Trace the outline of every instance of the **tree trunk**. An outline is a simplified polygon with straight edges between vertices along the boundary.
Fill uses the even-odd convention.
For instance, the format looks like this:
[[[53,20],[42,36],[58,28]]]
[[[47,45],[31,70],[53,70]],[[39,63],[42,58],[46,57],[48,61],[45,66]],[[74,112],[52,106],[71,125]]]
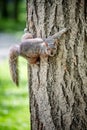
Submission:
[[[2,15],[2,18],[8,18],[8,13],[7,4],[8,6],[7,2],[8,4],[7,0],[2,0],[1,2],[2,4],[0,8],[2,8],[2,13],[1,11]]]
[[[14,0],[13,5],[14,3],[14,17],[17,22],[18,20],[19,8],[19,2],[21,1],[17,0]]]
[[[44,38],[49,36],[57,32],[63,28],[66,27],[70,27],[72,32],[68,32],[67,35],[62,38],[59,43],[56,55],[54,57],[42,58],[40,60],[40,64],[38,65],[30,65],[29,68],[29,80],[30,100],[31,122],[31,129],[34,130],[87,130],[87,1],[85,0],[31,0],[27,0],[28,27],[29,31],[33,33],[35,37],[42,37]]]

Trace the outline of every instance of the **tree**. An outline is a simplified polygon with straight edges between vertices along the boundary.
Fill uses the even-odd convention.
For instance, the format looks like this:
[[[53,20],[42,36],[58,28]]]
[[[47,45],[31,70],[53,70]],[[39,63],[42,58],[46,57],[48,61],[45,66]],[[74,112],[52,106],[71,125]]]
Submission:
[[[18,21],[19,9],[20,0],[2,0],[0,1],[1,9],[0,7],[1,13],[1,17],[4,18],[10,18],[11,16],[12,15],[16,21]],[[10,11],[9,8],[11,6],[9,6],[12,2],[13,7],[13,11],[12,8]]]
[[[1,0],[1,7],[2,11],[1,9],[2,13],[1,11],[2,15],[3,18],[7,18],[8,16],[8,8],[7,10],[8,1],[7,0],[3,0],[2,2]]]
[[[51,35],[65,27],[70,27],[72,32],[68,32],[66,36],[61,39],[58,45],[57,54],[53,57],[44,58],[40,59],[40,64],[38,65],[29,65],[29,80],[30,100],[31,122],[31,126],[32,130],[87,130],[87,1],[85,0],[54,0],[56,1],[50,0],[27,0],[27,24],[29,31],[33,33],[35,37],[47,37]]]
[[[14,0],[13,5],[14,3],[14,17],[16,21],[18,20],[19,8],[19,2],[21,1],[17,0]]]

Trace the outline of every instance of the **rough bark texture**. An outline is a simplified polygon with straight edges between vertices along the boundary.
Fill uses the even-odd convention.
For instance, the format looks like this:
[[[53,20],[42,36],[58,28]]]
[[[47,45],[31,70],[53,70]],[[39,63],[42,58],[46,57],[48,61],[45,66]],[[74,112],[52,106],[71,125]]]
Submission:
[[[30,73],[29,84],[30,95],[31,117],[31,129],[34,130],[87,130],[87,1],[85,0],[27,0],[28,22],[28,27],[29,31],[33,33],[35,37],[46,37],[57,32],[63,28],[65,27],[69,27],[71,28],[71,32],[69,32],[66,36],[61,39],[59,44],[58,45],[58,49],[56,55],[53,57],[49,57],[44,59],[40,59],[40,65],[30,65],[29,70],[30,70],[29,75]]]

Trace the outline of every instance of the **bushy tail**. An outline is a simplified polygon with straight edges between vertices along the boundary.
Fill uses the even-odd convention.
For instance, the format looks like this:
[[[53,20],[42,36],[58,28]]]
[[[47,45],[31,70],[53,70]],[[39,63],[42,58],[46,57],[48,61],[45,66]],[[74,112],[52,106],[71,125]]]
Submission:
[[[19,84],[19,79],[18,66],[18,57],[20,53],[19,47],[20,48],[19,46],[15,46],[10,49],[9,58],[9,64],[11,76],[14,83],[18,86]]]

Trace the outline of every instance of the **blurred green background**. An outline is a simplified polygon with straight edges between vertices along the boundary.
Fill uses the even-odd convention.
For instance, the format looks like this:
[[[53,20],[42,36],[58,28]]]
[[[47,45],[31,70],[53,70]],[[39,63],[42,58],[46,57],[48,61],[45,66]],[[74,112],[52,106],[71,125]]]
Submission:
[[[1,60],[0,61],[0,130],[30,130],[30,120],[29,103],[28,86],[27,67],[27,63],[25,59],[19,58],[19,67],[18,65],[20,76],[20,85],[18,89],[11,80],[10,74],[9,70],[8,57]],[[14,36],[20,37],[23,33],[23,31],[26,25],[26,1],[24,0],[0,0],[0,34],[3,33],[3,37],[4,37],[4,33],[7,34],[16,35]],[[0,41],[0,45],[2,44]]]
[[[22,31],[24,28],[26,24],[26,0],[0,0],[0,31],[8,32],[12,33],[13,32]]]

